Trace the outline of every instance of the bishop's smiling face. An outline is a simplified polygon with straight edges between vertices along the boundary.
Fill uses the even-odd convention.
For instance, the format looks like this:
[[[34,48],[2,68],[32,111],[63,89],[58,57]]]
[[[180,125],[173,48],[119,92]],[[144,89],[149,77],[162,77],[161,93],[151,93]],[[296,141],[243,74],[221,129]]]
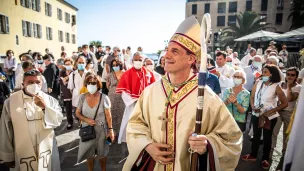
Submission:
[[[170,42],[168,48],[168,50],[165,56],[164,55],[165,61],[165,66],[164,68],[166,72],[173,74],[180,72],[183,72],[187,70],[190,70],[191,66],[194,62],[195,60],[195,56],[192,54],[188,54],[186,50],[175,42]]]

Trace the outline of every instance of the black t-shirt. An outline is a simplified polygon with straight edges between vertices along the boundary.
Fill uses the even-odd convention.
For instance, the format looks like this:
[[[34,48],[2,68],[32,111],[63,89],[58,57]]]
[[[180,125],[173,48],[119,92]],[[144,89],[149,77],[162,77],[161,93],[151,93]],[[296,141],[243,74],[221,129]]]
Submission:
[[[159,66],[157,66],[155,70],[156,72],[162,75],[165,75],[165,72],[163,67]]]
[[[105,55],[105,53],[103,52],[96,52],[95,55],[98,61],[101,57],[103,58]]]

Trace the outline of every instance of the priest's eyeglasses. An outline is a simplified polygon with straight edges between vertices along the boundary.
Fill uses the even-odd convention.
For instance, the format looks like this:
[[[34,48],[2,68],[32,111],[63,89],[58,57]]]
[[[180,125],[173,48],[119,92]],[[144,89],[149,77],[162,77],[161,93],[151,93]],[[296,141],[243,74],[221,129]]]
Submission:
[[[97,82],[88,82],[87,85],[97,85]]]

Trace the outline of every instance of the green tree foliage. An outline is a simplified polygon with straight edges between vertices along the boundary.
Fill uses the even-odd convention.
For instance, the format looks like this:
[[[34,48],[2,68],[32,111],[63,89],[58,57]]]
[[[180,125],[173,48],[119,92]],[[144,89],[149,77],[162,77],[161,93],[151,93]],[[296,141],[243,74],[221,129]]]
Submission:
[[[291,30],[293,30],[304,26],[304,0],[294,0],[291,2],[290,15],[288,16],[288,20],[291,20],[292,22],[290,29]]]
[[[236,24],[231,24],[227,27],[223,29],[221,36],[220,41],[221,46],[225,47],[228,46],[232,48],[236,48],[238,52],[240,48],[246,46],[246,42],[235,42],[234,40],[238,38],[242,37],[255,32],[261,30],[265,29],[268,24],[265,18],[261,18],[258,14],[254,12],[246,11],[247,12],[237,14],[236,17]]]
[[[94,46],[97,47],[98,45],[102,45],[102,41],[96,40],[98,41],[90,41],[90,43],[89,44]]]

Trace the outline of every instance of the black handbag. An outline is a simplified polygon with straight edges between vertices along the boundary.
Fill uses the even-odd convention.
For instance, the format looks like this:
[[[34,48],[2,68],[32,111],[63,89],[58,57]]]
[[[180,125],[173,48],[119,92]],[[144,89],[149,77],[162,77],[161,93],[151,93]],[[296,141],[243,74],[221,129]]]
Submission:
[[[82,127],[82,123],[80,126],[79,135],[81,139],[82,142],[85,142],[96,138],[96,135],[95,131],[94,126],[89,126],[91,125],[84,127]],[[98,111],[102,98],[102,94],[100,94],[100,98],[99,103],[97,107],[95,115],[93,120],[95,120],[97,115]]]

